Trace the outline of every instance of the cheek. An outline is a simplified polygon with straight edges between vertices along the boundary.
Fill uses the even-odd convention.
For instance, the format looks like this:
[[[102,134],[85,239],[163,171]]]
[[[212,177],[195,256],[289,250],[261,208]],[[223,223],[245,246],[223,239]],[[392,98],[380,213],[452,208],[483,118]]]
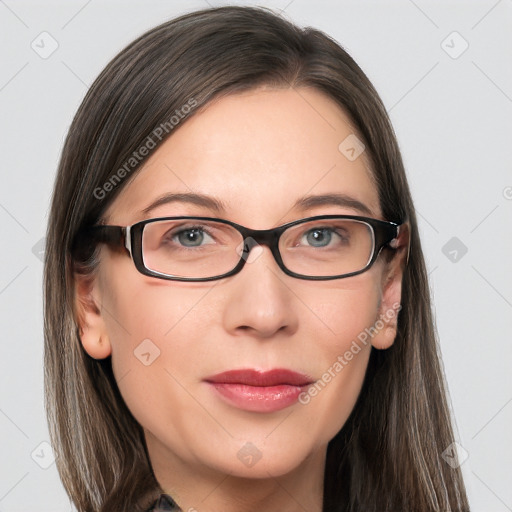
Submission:
[[[318,429],[317,438],[322,442],[327,442],[334,437],[344,424],[352,411],[360,392],[366,371],[371,348],[371,337],[369,333],[377,318],[380,296],[379,289],[373,276],[369,272],[345,283],[343,288],[339,283],[336,289],[322,290],[308,301],[313,314],[310,322],[304,322],[309,330],[310,339],[315,340],[315,348],[311,355],[319,362],[317,366],[319,373],[317,382],[302,394],[299,401],[308,412],[307,417],[312,418],[310,428]]]
[[[126,404],[139,423],[158,422],[163,402],[172,408],[183,409],[191,399],[183,386],[187,386],[198,357],[202,359],[208,356],[206,348],[213,350],[214,346],[209,340],[212,323],[218,317],[203,298],[211,287],[195,287],[178,283],[170,283],[132,274],[129,268],[122,271],[114,264],[104,275],[102,294],[103,298],[103,313],[112,349],[112,367],[120,391]]]
[[[336,288],[316,290],[315,294],[309,297],[307,303],[313,314],[310,320],[305,323],[305,327],[310,329],[312,339],[316,340],[319,354],[327,355],[332,359],[333,354],[343,353],[360,334],[373,325],[378,317],[381,294],[378,282],[369,270],[367,273],[356,276],[344,283],[340,281],[336,284]]]
[[[168,282],[144,276],[137,271],[129,258],[113,255],[110,259],[106,256],[102,269],[101,277],[104,317],[112,347],[112,360],[118,366],[133,363],[133,351],[137,352],[139,345],[144,342],[150,347],[149,339],[156,347],[155,352],[162,349],[172,339],[175,332],[183,328],[183,324],[187,325],[192,334],[196,328],[193,322],[200,322],[194,314],[194,308],[201,305],[201,298],[209,289],[205,287],[199,288],[192,285],[176,282]],[[206,322],[202,316],[202,323]]]

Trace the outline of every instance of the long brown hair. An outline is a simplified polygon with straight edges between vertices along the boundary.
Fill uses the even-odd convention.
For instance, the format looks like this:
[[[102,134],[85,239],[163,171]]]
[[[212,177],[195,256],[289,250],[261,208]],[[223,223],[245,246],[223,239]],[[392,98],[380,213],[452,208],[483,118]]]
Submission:
[[[360,396],[347,422],[328,445],[324,491],[324,512],[469,511],[460,470],[445,463],[440,455],[454,440],[430,303],[429,288],[413,204],[396,138],[383,103],[365,74],[340,45],[319,30],[298,27],[264,8],[230,6],[193,12],[167,22],[145,33],[118,54],[107,66],[89,90],[70,127],[58,169],[48,226],[44,276],[45,294],[45,391],[47,416],[57,467],[66,490],[79,512],[143,511],[162,492],[153,474],[141,428],[124,403],[113,376],[110,358],[99,360],[91,358],[81,345],[74,305],[75,288],[74,271],[91,272],[98,260],[76,261],[71,252],[74,237],[82,227],[94,224],[144,162],[140,149],[151,135],[156,147],[213,98],[263,86],[278,87],[314,87],[335,101],[349,115],[370,159],[384,218],[397,222],[410,222],[411,253],[403,278],[402,305],[395,344],[387,350],[371,350],[369,366]],[[174,127],[171,117],[180,118]]]

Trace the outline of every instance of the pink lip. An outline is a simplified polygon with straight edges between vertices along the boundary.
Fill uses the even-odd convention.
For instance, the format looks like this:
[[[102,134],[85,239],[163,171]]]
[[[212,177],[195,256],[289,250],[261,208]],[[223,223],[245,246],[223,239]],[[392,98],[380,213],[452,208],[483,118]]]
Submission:
[[[223,398],[240,409],[256,412],[271,412],[280,410],[293,404],[297,401],[300,394],[309,385],[315,381],[309,377],[291,370],[277,369],[265,372],[249,369],[247,370],[234,370],[221,373],[205,379]]]

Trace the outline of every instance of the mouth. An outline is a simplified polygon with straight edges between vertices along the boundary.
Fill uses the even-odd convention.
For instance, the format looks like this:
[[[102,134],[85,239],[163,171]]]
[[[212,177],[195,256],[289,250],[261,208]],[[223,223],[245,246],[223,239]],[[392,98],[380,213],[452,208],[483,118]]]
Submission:
[[[214,390],[219,398],[240,409],[253,412],[274,412],[290,406],[297,402],[299,395],[310,385],[315,381],[309,376],[293,371],[285,369],[276,369],[264,372],[251,369],[245,370],[233,370],[221,373],[204,379]]]

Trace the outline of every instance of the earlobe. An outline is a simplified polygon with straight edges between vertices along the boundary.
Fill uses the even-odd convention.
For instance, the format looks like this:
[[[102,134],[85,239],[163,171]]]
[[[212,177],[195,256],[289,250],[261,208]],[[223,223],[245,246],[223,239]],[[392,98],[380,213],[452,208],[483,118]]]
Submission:
[[[393,286],[385,290],[381,301],[381,305],[379,309],[379,314],[374,326],[374,333],[371,343],[374,348],[381,350],[385,350],[392,346],[395,340],[397,332],[397,325],[398,315],[401,308],[400,301],[400,284]]]
[[[87,330],[83,331],[80,337],[83,346],[85,350],[89,355],[95,359],[103,359],[111,355],[111,347],[110,342],[108,336],[104,335],[97,335],[97,333],[90,329],[85,329]]]
[[[371,343],[373,347],[379,350],[384,350],[390,348],[393,344],[396,337],[397,329],[396,324],[385,324],[373,338]]]
[[[379,315],[375,323],[373,332],[375,332],[371,342],[373,347],[380,350],[387,349],[392,346],[395,340],[397,332],[397,327],[398,315],[401,308],[399,298],[396,300],[396,288],[383,296],[379,310]],[[398,294],[400,291],[400,287],[398,287]]]
[[[77,324],[79,336],[83,347],[90,356],[96,359],[103,359],[107,357],[111,354],[111,346],[99,303],[99,299],[93,278],[75,273],[75,320]]]

